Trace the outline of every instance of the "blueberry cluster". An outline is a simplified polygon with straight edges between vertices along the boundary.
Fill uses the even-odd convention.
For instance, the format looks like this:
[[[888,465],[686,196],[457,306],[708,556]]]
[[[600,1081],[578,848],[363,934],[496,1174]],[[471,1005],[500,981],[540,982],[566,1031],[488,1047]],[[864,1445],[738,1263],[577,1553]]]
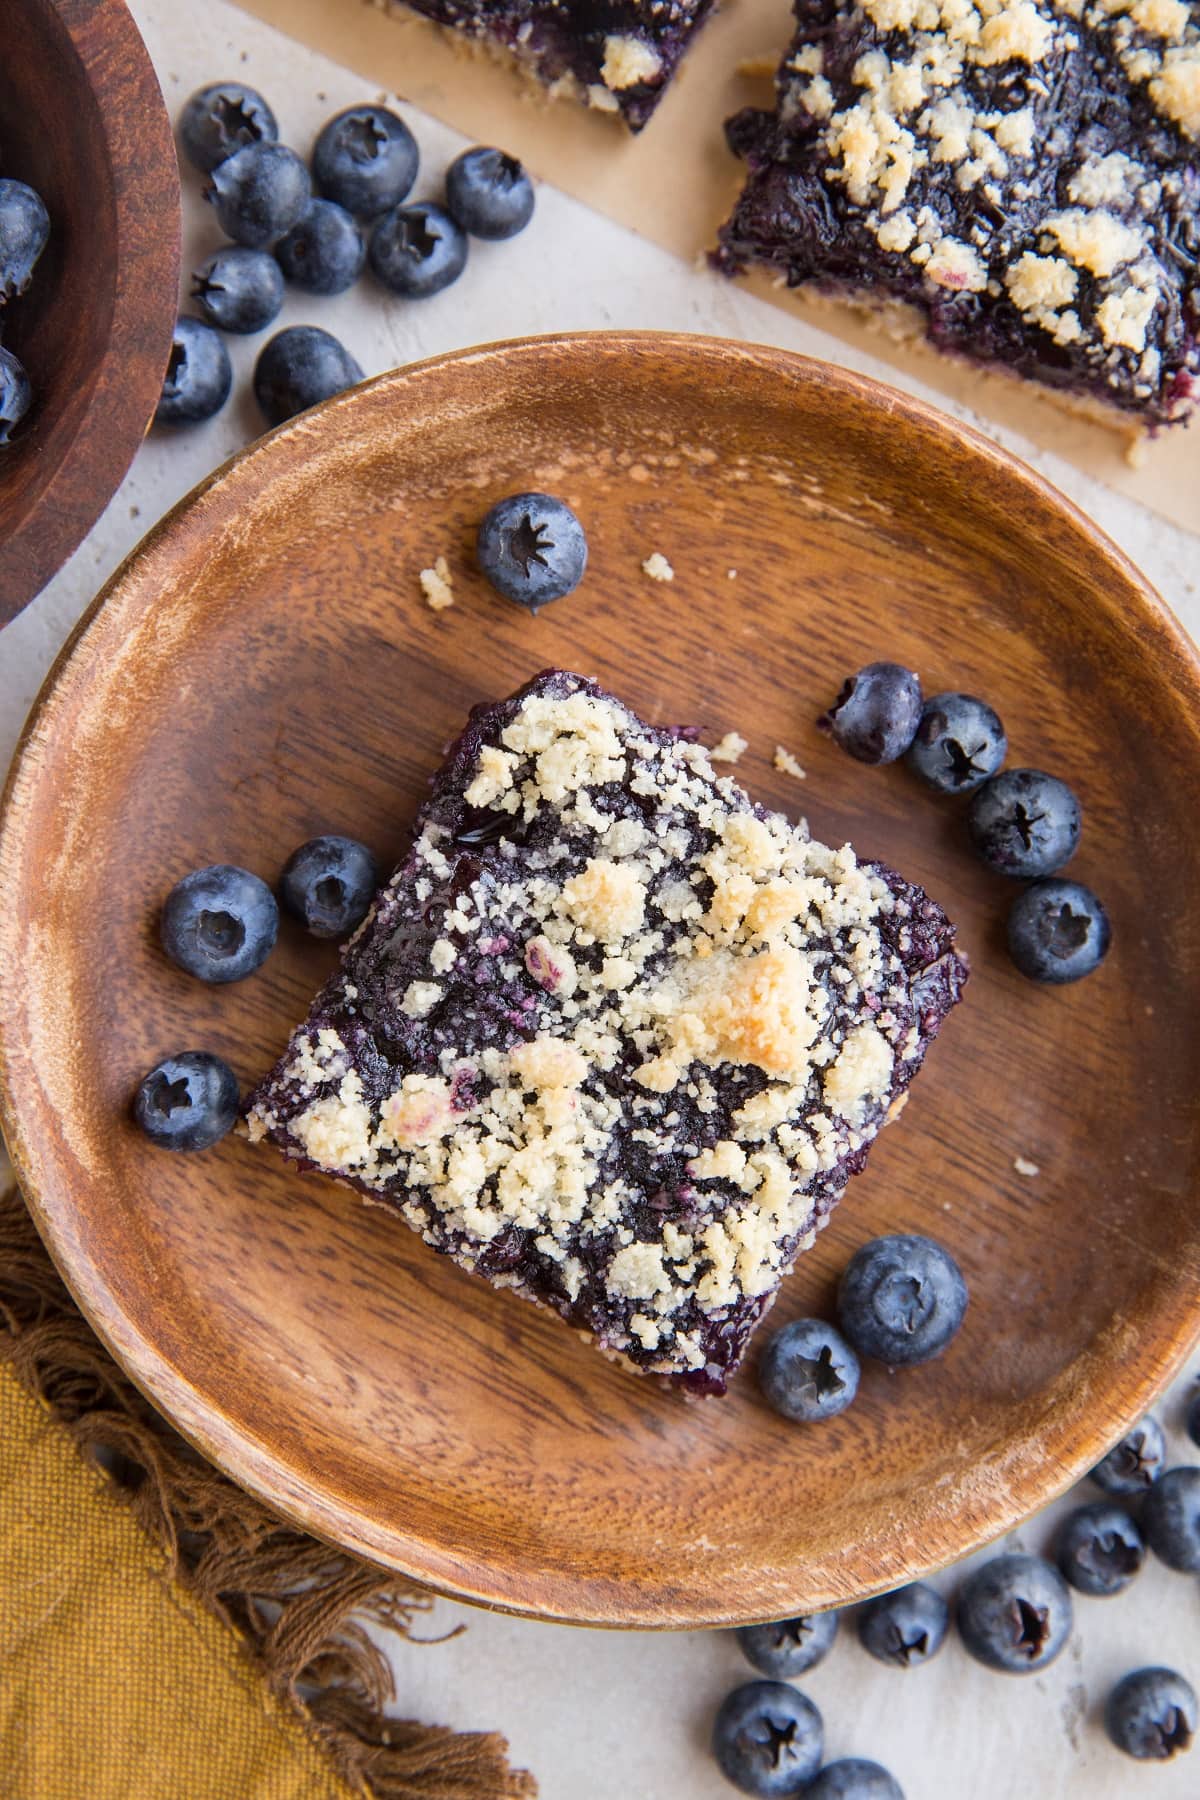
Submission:
[[[861,1374],[860,1357],[871,1357],[894,1368],[924,1363],[944,1352],[963,1324],[968,1300],[967,1286],[957,1263],[947,1250],[932,1239],[916,1235],[887,1235],[868,1242],[855,1253],[840,1279],[837,1297],[838,1329],[815,1317],[795,1320],[770,1335],[759,1362],[758,1377],[762,1393],[774,1410],[793,1422],[816,1423],[844,1412],[856,1397]]]
[[[954,1607],[958,1634],[968,1655],[986,1667],[1010,1674],[1037,1674],[1062,1653],[1074,1625],[1071,1590],[1089,1596],[1111,1596],[1125,1589],[1143,1566],[1147,1547],[1172,1570],[1200,1573],[1200,1466],[1165,1469],[1166,1451],[1162,1429],[1147,1417],[1092,1470],[1091,1477],[1107,1498],[1074,1509],[1060,1525],[1050,1558],[1009,1551],[986,1560],[959,1584]],[[714,1719],[713,1751],[719,1766],[732,1783],[753,1796],[803,1794],[811,1800],[904,1800],[896,1779],[875,1763],[852,1758],[822,1767],[823,1724],[815,1704],[787,1683],[821,1663],[837,1639],[843,1613],[837,1610],[738,1629],[738,1645],[762,1679],[743,1684],[727,1697]],[[1108,1694],[1103,1717],[1111,1742],[1136,1759],[1163,1761],[1190,1748],[1198,1728],[1198,1696],[1185,1676],[1164,1667],[1145,1667],[1127,1674]],[[936,1588],[918,1582],[872,1599],[854,1610],[858,1641],[873,1659],[902,1670],[920,1666],[939,1652],[948,1634],[952,1607]],[[1200,1445],[1200,1389],[1187,1407],[1186,1430]]]
[[[911,769],[938,793],[971,796],[966,818],[969,843],[981,860],[996,873],[1028,882],[1009,910],[1008,945],[1014,964],[1031,980],[1059,985],[1077,981],[1095,970],[1110,949],[1111,929],[1104,907],[1090,888],[1056,874],[1074,854],[1081,835],[1081,808],[1073,791],[1057,777],[1034,768],[1002,769],[1009,748],[1002,722],[990,704],[972,695],[948,691],[924,700],[918,675],[899,664],[878,661],[850,676],[829,711],[818,722],[851,757],[874,766],[905,758]]]
[[[25,292],[50,234],[50,218],[46,207],[38,192],[18,179],[0,178],[0,336],[2,336],[8,304]],[[13,432],[29,411],[34,393],[26,370],[17,355],[0,342],[0,449],[11,441]]]
[[[207,984],[224,984],[246,978],[263,964],[275,944],[279,928],[279,904],[315,937],[331,940],[349,935],[365,918],[380,877],[370,849],[356,840],[328,834],[305,842],[290,856],[278,880],[279,903],[267,883],[250,871],[230,864],[211,865],[186,874],[169,892],[160,916],[160,939],[166,955],[182,970]],[[164,1148],[187,1152],[208,1149],[228,1133],[237,1118],[240,1097],[236,1077],[225,1062],[208,1052],[188,1051],[166,1057],[144,1077],[133,1100],[134,1117],[151,1141]]]
[[[497,149],[479,146],[462,153],[447,170],[442,202],[408,201],[420,164],[418,144],[404,121],[386,107],[370,103],[345,110],[325,124],[312,149],[311,167],[279,141],[276,116],[261,94],[235,81],[209,85],[190,97],[179,122],[183,153],[208,178],[203,192],[230,241],[205,259],[193,273],[191,293],[199,318],[180,318],[156,418],[162,424],[193,424],[214,416],[232,391],[232,366],[219,332],[248,334],[266,330],[281,310],[285,283],[325,297],[348,290],[368,265],[383,287],[409,300],[431,297],[457,279],[467,264],[469,237],[499,241],[526,227],[535,208],[532,183],[519,161]],[[317,326],[303,325],[282,330],[263,348],[254,373],[254,395],[272,427],[364,379],[361,367],[334,335]]]

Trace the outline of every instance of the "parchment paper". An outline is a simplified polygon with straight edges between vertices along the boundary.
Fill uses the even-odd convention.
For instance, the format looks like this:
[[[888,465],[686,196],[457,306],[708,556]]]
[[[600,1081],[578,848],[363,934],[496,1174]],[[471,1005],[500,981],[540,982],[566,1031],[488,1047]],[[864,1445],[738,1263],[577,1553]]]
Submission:
[[[724,145],[723,120],[743,104],[771,104],[770,76],[791,33],[790,0],[728,0],[698,35],[669,91],[642,135],[634,139],[618,121],[568,100],[549,101],[519,70],[386,0],[238,0],[244,9],[360,73],[372,90],[388,89],[479,141],[496,143],[520,156],[537,175],[690,262],[704,255],[739,188],[743,170]],[[750,288],[779,306],[801,310],[830,332],[895,367],[908,367],[936,390],[1076,464],[1080,469],[1192,530],[1200,526],[1200,423],[1140,444],[1131,463],[1126,437],[1076,416],[1022,384],[959,366],[921,344],[898,339],[845,306],[790,294],[762,276],[751,276]]]

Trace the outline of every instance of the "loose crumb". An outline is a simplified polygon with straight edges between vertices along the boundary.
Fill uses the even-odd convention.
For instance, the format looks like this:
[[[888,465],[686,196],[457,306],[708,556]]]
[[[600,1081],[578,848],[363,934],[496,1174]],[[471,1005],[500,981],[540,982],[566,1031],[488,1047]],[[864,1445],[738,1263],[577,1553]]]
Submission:
[[[668,582],[674,580],[674,569],[666,557],[662,553],[655,551],[642,562],[642,568],[645,574],[655,581]]]
[[[738,572],[736,568],[730,568],[727,572],[727,578],[731,580],[736,579],[738,575]]]
[[[429,607],[436,612],[447,608],[454,604],[450,570],[445,556],[440,555],[436,558],[433,566],[420,571],[419,578],[424,597]]]
[[[736,763],[748,747],[748,741],[735,731],[730,731],[709,751],[711,760],[721,762]]]
[[[806,779],[806,772],[793,755],[783,746],[777,744],[772,762],[775,769],[800,780]]]
[[[1020,1175],[1031,1178],[1040,1175],[1039,1165],[1021,1156],[1017,1156],[1013,1162],[1014,1170]]]

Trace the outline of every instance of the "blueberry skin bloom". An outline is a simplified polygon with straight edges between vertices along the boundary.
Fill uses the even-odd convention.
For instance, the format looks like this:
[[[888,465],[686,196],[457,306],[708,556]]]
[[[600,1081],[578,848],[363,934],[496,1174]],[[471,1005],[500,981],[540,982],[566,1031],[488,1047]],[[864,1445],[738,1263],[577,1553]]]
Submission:
[[[795,1677],[816,1666],[825,1658],[835,1639],[840,1624],[837,1610],[764,1624],[742,1627],[737,1630],[738,1645],[751,1665],[763,1675],[775,1680]]]
[[[921,718],[922,704],[920,680],[914,672],[891,662],[877,662],[866,666],[846,680],[835,703],[817,722],[851,757],[870,765],[888,764],[902,756],[912,743]]]
[[[1147,1493],[1142,1509],[1141,1522],[1145,1538],[1154,1554],[1169,1567],[1183,1573],[1200,1573],[1200,1466],[1180,1466],[1168,1470],[1160,1476]]]
[[[837,1310],[843,1332],[861,1355],[868,1355],[896,1367],[923,1363],[943,1352],[962,1326],[968,1302],[968,1290],[960,1269],[950,1253],[931,1239],[914,1235],[889,1235],[870,1241],[856,1252],[843,1274],[838,1289]]]
[[[238,82],[222,82],[204,87],[189,97],[180,119],[180,137],[185,153],[194,166],[206,174],[246,145],[261,142],[274,142],[278,136],[277,122],[269,105],[258,91]]]
[[[32,387],[23,365],[14,353],[0,346],[0,446],[9,445],[13,432],[27,413],[32,402]]]
[[[1001,720],[992,707],[976,696],[948,691],[934,696],[925,702],[913,742],[905,755],[909,766],[935,790],[950,794],[970,793],[1000,770],[1007,752],[1007,739]]]
[[[1126,1675],[1111,1692],[1105,1705],[1105,1724],[1109,1737],[1117,1747],[1138,1760],[1167,1760],[1191,1748],[1197,1729],[1198,1708],[1195,1690],[1181,1674],[1163,1667],[1147,1667]]]
[[[905,1800],[903,1791],[894,1777],[879,1764],[865,1759],[847,1758],[828,1765],[821,1770],[814,1783],[804,1791],[808,1800]]]
[[[974,795],[967,814],[968,837],[977,855],[995,872],[1019,879],[1033,880],[1053,874],[1073,856],[1081,834],[1081,808],[1073,791],[1059,779],[1037,769],[1021,768],[1004,771],[984,784]]]
[[[295,153],[281,144],[258,141],[245,146],[213,169],[203,195],[212,205],[223,230],[235,242],[250,248],[266,248],[278,241],[301,219],[311,199],[311,181],[306,167]]]
[[[364,377],[360,366],[334,335],[316,327],[295,325],[277,334],[262,349],[255,367],[253,382],[257,402],[270,425],[276,426],[328,398],[358,384]]]
[[[49,237],[50,221],[48,212],[39,194],[31,187],[19,180],[0,178],[0,304],[24,292]]]
[[[931,1659],[941,1648],[946,1636],[949,1614],[946,1602],[937,1591],[923,1583],[914,1583],[868,1602],[858,1616],[858,1631],[861,1645],[878,1661],[904,1669],[915,1667]]]
[[[263,963],[275,943],[278,927],[278,907],[269,887],[257,876],[239,867],[218,863],[192,872],[173,887],[164,904],[160,924],[161,940],[167,955],[188,973],[208,983],[222,984],[245,978]]]
[[[378,884],[378,866],[369,849],[359,841],[327,834],[300,845],[285,864],[280,883],[280,896],[285,910],[301,921],[313,936],[325,939],[342,937],[357,928],[368,911]]]
[[[1133,1519],[1119,1507],[1110,1502],[1099,1502],[1076,1508],[1064,1521],[1059,1534],[1056,1551],[1059,1568],[1069,1583],[1080,1592],[1097,1597],[1107,1597],[1123,1591],[1142,1568],[1146,1552],[1142,1535]]]
[[[366,259],[366,244],[358,225],[344,208],[327,199],[314,199],[299,222],[275,246],[275,258],[288,281],[313,293],[331,295],[343,292],[353,284],[361,272]]]
[[[394,208],[382,217],[372,233],[369,254],[371,266],[378,279],[394,293],[410,299],[429,298],[451,285],[461,274],[467,262],[468,242],[466,235],[446,211],[428,202]]]
[[[823,1723],[819,1711],[810,1700],[789,1685],[773,1681],[753,1681],[733,1690],[722,1703],[714,1722],[712,1741],[713,1754],[724,1776],[744,1792],[756,1796],[785,1796],[802,1792],[819,1772],[823,1751]]]
[[[235,1123],[240,1106],[237,1079],[226,1063],[211,1053],[191,1051],[166,1058],[147,1074],[136,1092],[133,1109],[136,1121],[154,1145],[176,1151],[191,1152],[207,1149],[224,1137]]]
[[[207,323],[226,332],[248,334],[262,330],[274,320],[282,307],[284,296],[284,280],[279,265],[267,251],[229,245],[215,252],[203,261],[193,273],[191,297]]]
[[[1140,1497],[1147,1492],[1165,1467],[1166,1457],[1165,1441],[1161,1427],[1152,1415],[1147,1415],[1090,1471],[1091,1479],[1105,1492],[1116,1497]]]
[[[959,1631],[966,1649],[977,1661],[1002,1672],[1028,1674],[1044,1668],[1058,1656],[1067,1641],[1074,1617],[1069,1590],[1056,1569],[1042,1558],[1013,1553],[992,1558],[969,1577],[960,1594],[957,1615]]]
[[[587,567],[587,541],[581,522],[566,504],[550,495],[532,492],[509,496],[497,502],[484,517],[477,535],[477,553],[480,569],[499,594],[534,611],[576,589]]]
[[[521,162],[498,149],[480,146],[465,151],[451,163],[446,176],[446,207],[467,234],[486,240],[504,240],[524,230],[532,217],[535,201],[533,186]]]
[[[212,417],[224,406],[232,387],[232,367],[227,349],[217,331],[200,321],[185,317],[178,319],[155,420],[160,425],[188,425],[203,422]]]
[[[1010,911],[1007,928],[1009,953],[1015,965],[1027,978],[1044,983],[1060,985],[1075,982],[1094,972],[1109,952],[1112,931],[1104,907],[1092,891],[1078,882],[1054,878],[1033,883],[1017,897]]]
[[[396,114],[381,106],[367,105],[348,109],[327,122],[318,137],[311,158],[318,191],[353,214],[369,219],[398,206],[411,190],[419,165],[419,148],[410,130]]]
[[[795,1422],[817,1422],[841,1414],[852,1402],[858,1390],[860,1370],[857,1356],[835,1328],[821,1320],[801,1319],[784,1326],[770,1337],[759,1361],[758,1378],[761,1391],[773,1410]]]

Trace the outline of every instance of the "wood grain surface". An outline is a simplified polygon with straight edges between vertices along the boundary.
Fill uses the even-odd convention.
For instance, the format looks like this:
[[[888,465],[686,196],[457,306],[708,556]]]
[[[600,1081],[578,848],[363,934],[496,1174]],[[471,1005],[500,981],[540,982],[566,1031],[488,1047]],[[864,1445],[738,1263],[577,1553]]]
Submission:
[[[179,181],[171,129],[150,59],[123,0],[3,0],[0,63],[0,169],[36,187],[51,213],[51,237],[26,295],[3,310],[4,341],[25,363],[34,387],[35,405],[10,447],[0,452],[0,626],[24,607],[80,543],[116,490],[147,428],[160,392],[177,311],[180,246]]]
[[[996,448],[899,395],[835,369],[765,349],[651,334],[544,340],[471,352],[386,376],[283,428],[226,467],[153,532],[79,627],[30,722],[0,825],[0,1075],[6,1132],[38,1221],[82,1306],[136,1380],[221,1466],[309,1528],[461,1596],[548,1617],[626,1625],[729,1623],[846,1601],[942,1565],[998,1533],[1069,1483],[1140,1413],[1196,1337],[1200,1285],[1198,972],[1200,689],[1194,652],[1139,576],[1079,513]],[[200,1157],[156,1153],[127,1121],[133,1086],[163,1052],[210,1046],[249,1084],[277,1054],[335,953],[288,927],[264,971],[234,988],[204,989],[167,963],[155,942],[158,904],[193,865],[230,859],[273,879],[293,846],[316,831],[348,831],[395,859],[428,778],[468,708],[553,663],[596,676],[651,720],[700,723],[709,743],[735,727],[751,740],[739,772],[753,794],[921,880],[959,921],[975,975],[897,1123],[784,1289],[772,1322],[830,1309],[836,1277],[856,1245],[887,1228],[932,1232],[961,1260],[973,1295],[963,1334],[940,1363],[895,1374],[871,1365],[854,1408],[819,1428],[786,1425],[757,1398],[753,1357],[725,1400],[690,1403],[612,1366],[558,1322],[441,1261],[396,1219],[236,1138]],[[990,698],[1007,721],[1013,762],[1059,771],[1083,796],[1086,831],[1072,871],[1099,889],[1114,919],[1115,950],[1098,976],[1059,992],[1024,982],[1002,950],[1008,886],[969,858],[960,807],[931,797],[901,767],[873,772],[844,758],[812,724],[848,670],[881,655]],[[584,586],[534,618],[496,598],[472,566],[473,530],[495,497],[528,486],[563,494],[586,522],[592,554]],[[435,615],[417,577],[441,553],[453,571],[455,606]],[[674,565],[673,583],[650,582],[640,564],[658,550]],[[806,782],[773,770],[777,744],[800,759]]]

